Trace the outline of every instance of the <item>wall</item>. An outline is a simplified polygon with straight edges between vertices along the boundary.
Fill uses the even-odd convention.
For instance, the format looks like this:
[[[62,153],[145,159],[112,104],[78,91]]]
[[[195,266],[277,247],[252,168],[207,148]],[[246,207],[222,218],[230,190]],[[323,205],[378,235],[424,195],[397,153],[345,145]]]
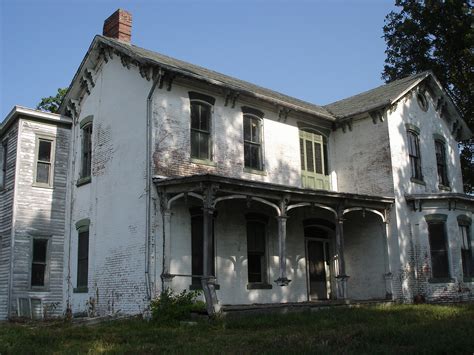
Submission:
[[[17,154],[18,123],[15,123],[10,129],[8,135],[8,144],[7,171],[5,184],[5,188],[0,191],[0,234],[1,238],[0,247],[0,320],[7,318],[10,279],[11,263],[11,237],[14,195],[15,191],[15,177]]]

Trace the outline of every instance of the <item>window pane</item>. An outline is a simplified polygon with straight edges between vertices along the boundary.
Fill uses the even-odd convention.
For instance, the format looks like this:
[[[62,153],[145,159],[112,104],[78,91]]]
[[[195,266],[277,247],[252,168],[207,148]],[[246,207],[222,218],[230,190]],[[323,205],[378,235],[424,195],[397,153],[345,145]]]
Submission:
[[[50,141],[43,140],[39,140],[38,156],[38,160],[46,162],[50,162],[51,160],[51,150],[52,142]]]
[[[199,158],[199,133],[194,131],[192,131],[191,134],[191,157],[195,158]]]
[[[209,148],[209,140],[210,136],[208,134],[204,133],[200,132],[202,133],[198,133],[199,137],[199,158],[202,159],[207,160],[205,159],[210,159]]]
[[[318,143],[314,143],[315,159],[316,169],[316,173],[321,174],[323,173],[322,162],[321,145]]]
[[[301,137],[300,140],[300,151],[301,169],[304,170],[305,170],[305,163],[304,146],[304,141]]]
[[[85,231],[78,234],[78,259],[77,282],[77,287],[87,287],[88,283],[88,267],[89,245],[89,231]]]
[[[307,140],[305,141],[306,147],[306,158],[307,168],[306,170],[310,172],[314,172],[314,167],[313,156],[314,158],[313,151],[313,146],[312,141]]]
[[[34,239],[33,244],[33,262],[39,262],[44,263],[46,262],[47,248],[47,240],[41,239]]]
[[[260,147],[258,146],[252,145],[251,148],[251,158],[250,156],[251,162],[251,168],[259,170],[261,170],[260,153]]]
[[[445,244],[444,233],[444,224],[439,223],[435,224],[433,224],[435,223],[429,224],[429,226],[430,248],[434,250],[445,250],[446,246]]]
[[[445,278],[449,277],[449,270],[448,257],[446,249],[445,230],[444,232],[445,227],[443,223],[431,223],[428,225],[429,239],[430,249],[432,268],[432,276],[435,278]]]
[[[210,120],[210,107],[206,105],[200,105],[200,113],[201,111],[200,118],[200,129],[209,132],[210,130],[209,124]]]
[[[246,141],[250,141],[251,139],[251,134],[250,121],[251,121],[249,117],[248,116],[244,116],[244,140]]]
[[[39,183],[44,183],[48,184],[49,182],[50,168],[50,164],[48,163],[43,163],[39,162],[37,163],[36,182]]]
[[[266,236],[265,228],[266,228],[264,223],[256,221],[249,221],[247,224],[247,245],[248,267],[248,282],[264,282],[265,268],[265,234]]]
[[[258,255],[249,255],[248,258],[248,280],[250,283],[255,282],[263,282],[262,277],[262,256]]]
[[[323,145],[323,149],[324,167],[324,175],[329,175],[328,164],[328,157],[327,144],[325,144]]]
[[[256,119],[252,119],[251,122],[251,141],[255,143],[260,143],[260,124],[258,120]]]
[[[33,263],[32,265],[31,280],[31,286],[44,286],[44,284],[46,265],[44,264],[37,264]]]
[[[82,166],[81,177],[87,177],[91,176],[91,162],[92,140],[92,125],[87,125],[89,126],[84,127],[82,132],[83,136],[82,141]]]
[[[191,128],[194,129],[199,129],[200,127],[200,118],[199,105],[195,103],[192,103],[191,106]]]

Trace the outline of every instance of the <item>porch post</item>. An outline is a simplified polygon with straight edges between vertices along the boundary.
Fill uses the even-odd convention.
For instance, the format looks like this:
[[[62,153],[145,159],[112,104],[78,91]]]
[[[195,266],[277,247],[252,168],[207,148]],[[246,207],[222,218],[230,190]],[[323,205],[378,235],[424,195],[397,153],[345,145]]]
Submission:
[[[164,243],[163,266],[162,279],[163,281],[163,290],[168,289],[171,285],[172,277],[170,273],[171,253],[171,212],[168,208],[163,211],[164,223],[164,228],[163,226],[164,234]]]
[[[282,215],[277,217],[278,226],[279,248],[279,278],[275,282],[280,286],[286,286],[292,281],[287,278],[286,273],[286,222],[288,217],[286,215]]]
[[[393,294],[392,283],[393,276],[391,272],[391,269],[389,257],[388,232],[387,233],[388,226],[388,221],[384,220],[382,227],[382,231],[384,259],[385,268],[384,273],[385,284],[386,290],[386,299],[389,300],[393,298]]]
[[[220,311],[220,307],[218,304],[217,296],[215,290],[216,279],[212,272],[214,260],[213,256],[213,223],[214,209],[213,204],[216,187],[210,186],[204,191],[203,210],[203,275],[201,282],[206,302],[207,311],[209,315],[214,315]]]
[[[347,299],[347,281],[349,277],[346,275],[344,253],[344,241],[343,226],[344,220],[341,211],[338,215],[336,226],[336,248],[338,259],[338,275],[336,276],[337,288],[337,299]]]

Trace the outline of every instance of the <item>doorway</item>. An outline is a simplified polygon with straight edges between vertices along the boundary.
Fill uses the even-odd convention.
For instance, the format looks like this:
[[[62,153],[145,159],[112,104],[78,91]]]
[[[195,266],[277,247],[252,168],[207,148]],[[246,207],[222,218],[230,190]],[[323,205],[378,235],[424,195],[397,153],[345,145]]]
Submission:
[[[309,292],[309,300],[327,300],[331,298],[331,290],[330,251],[330,241],[310,238],[306,240],[307,258],[307,268]]]

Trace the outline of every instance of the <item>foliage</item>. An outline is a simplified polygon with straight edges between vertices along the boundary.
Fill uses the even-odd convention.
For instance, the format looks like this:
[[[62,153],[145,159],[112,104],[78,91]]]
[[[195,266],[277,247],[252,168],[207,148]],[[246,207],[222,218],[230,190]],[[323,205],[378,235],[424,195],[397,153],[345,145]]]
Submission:
[[[202,312],[206,310],[204,302],[196,300],[200,293],[196,291],[188,291],[184,290],[178,294],[173,293],[170,289],[166,289],[161,293],[159,297],[151,301],[150,307],[151,309],[153,319],[157,321],[166,323],[180,321],[189,318],[191,312]]]
[[[179,327],[158,322],[147,322],[137,319],[109,322],[91,326],[80,326],[67,323],[48,324],[41,326],[14,324],[0,324],[0,354],[96,353],[206,353],[394,353],[471,353],[474,348],[474,304],[452,306],[416,305],[396,305],[385,307],[335,308],[313,312],[248,316],[238,319],[226,319],[215,322],[200,322],[198,326]]]
[[[36,107],[36,109],[40,110],[45,112],[58,113],[60,105],[67,91],[67,88],[58,88],[58,91],[56,95],[47,97],[41,99],[41,101]]]
[[[388,82],[431,69],[454,102],[470,128],[474,131],[474,33],[472,25],[472,0],[396,0],[395,4],[401,10],[391,12],[385,17],[384,36],[387,46],[385,64],[382,77]],[[466,192],[473,192],[474,184],[474,140],[472,139],[461,143],[461,159]]]

